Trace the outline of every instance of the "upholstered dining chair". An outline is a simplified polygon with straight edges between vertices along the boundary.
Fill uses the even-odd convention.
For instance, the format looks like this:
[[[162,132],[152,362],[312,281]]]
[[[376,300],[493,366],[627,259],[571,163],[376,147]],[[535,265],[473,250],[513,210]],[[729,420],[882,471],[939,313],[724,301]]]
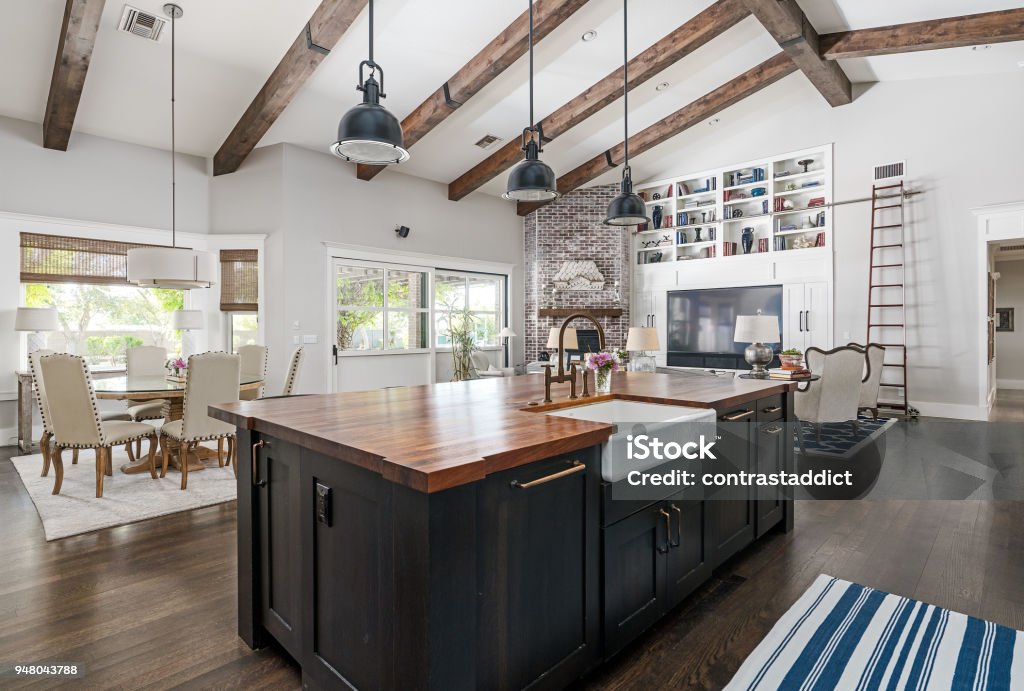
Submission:
[[[103,497],[103,477],[113,473],[111,457],[112,447],[128,444],[140,438],[150,438],[149,457],[149,468],[152,479],[157,477],[155,464],[156,430],[150,425],[128,421],[103,421],[100,416],[90,373],[83,357],[67,354],[53,354],[39,357],[39,368],[46,397],[55,450],[50,453],[55,472],[54,495],[59,494],[63,478],[62,451],[66,448],[78,449],[89,448],[94,449],[96,462],[96,498]]]
[[[807,382],[805,388],[798,389],[794,398],[794,408],[800,445],[804,452],[803,423],[815,424],[816,438],[820,443],[822,423],[850,423],[854,432],[858,430],[857,417],[864,371],[865,356],[861,349],[853,346],[845,346],[826,351],[814,347],[808,348],[805,353],[806,368],[813,374],[820,375],[820,380]]]
[[[128,378],[139,377],[164,377],[166,373],[167,350],[158,346],[138,346],[127,349],[126,371]],[[161,420],[166,417],[169,401],[161,398],[152,400],[131,402],[126,408],[131,421],[138,422],[149,420]],[[135,455],[141,455],[141,439],[136,446]]]
[[[282,392],[282,396],[289,396],[293,395],[297,380],[301,370],[301,366],[304,358],[304,352],[302,347],[298,347],[293,353],[287,373],[284,385]]]
[[[240,359],[240,369],[241,377],[245,379],[256,379],[265,380],[267,369],[268,350],[266,346],[260,345],[246,345],[238,348],[238,355]],[[241,400],[254,400],[263,397],[264,385],[258,388],[243,392],[240,396]]]
[[[160,431],[160,443],[162,451],[161,477],[166,477],[172,441],[178,448],[178,456],[181,469],[181,489],[186,490],[188,475],[188,458],[201,442],[228,439],[228,460],[233,459],[235,452],[235,426],[209,417],[208,406],[215,404],[239,401],[240,369],[240,356],[219,352],[209,352],[189,357],[184,396],[184,410],[182,419],[164,424]],[[223,467],[223,458],[218,454],[219,465]],[[233,465],[237,477],[237,462]]]
[[[30,353],[29,358],[30,373],[35,394],[36,405],[42,422],[43,431],[40,438],[39,444],[43,460],[42,477],[47,477],[51,463],[50,455],[51,451],[50,442],[53,437],[52,429],[50,423],[50,416],[46,394],[39,366],[39,359],[44,356],[53,355],[56,351],[41,349]]]

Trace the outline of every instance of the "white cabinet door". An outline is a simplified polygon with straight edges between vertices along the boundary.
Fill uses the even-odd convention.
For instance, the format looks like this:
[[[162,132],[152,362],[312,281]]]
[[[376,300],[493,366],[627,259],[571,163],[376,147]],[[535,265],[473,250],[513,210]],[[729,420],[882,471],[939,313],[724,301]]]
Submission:
[[[804,283],[804,306],[803,331],[805,339],[805,347],[817,347],[823,350],[828,350],[831,346],[831,340],[829,336],[829,315],[828,284],[824,282]]]
[[[667,342],[667,291],[662,290],[653,292],[652,318],[653,324],[657,331],[659,349],[656,355],[656,364],[659,366],[666,366]]]
[[[783,349],[795,348],[802,351],[806,346],[804,325],[805,293],[803,284],[788,284],[784,286],[783,301]]]

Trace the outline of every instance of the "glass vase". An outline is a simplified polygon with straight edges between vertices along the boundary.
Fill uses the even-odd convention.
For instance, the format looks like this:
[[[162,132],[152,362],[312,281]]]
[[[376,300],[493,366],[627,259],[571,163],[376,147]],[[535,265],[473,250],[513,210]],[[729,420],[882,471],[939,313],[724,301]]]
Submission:
[[[608,394],[611,392],[612,370],[608,369],[599,369],[595,371],[595,384],[596,394]]]

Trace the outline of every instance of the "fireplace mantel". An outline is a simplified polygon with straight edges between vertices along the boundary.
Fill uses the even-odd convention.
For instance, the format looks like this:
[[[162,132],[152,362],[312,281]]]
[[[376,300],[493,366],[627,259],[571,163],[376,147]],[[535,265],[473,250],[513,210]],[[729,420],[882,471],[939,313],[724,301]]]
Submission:
[[[564,318],[577,313],[584,313],[596,318],[603,317],[621,317],[623,314],[623,309],[619,308],[540,308],[537,313],[539,318]]]

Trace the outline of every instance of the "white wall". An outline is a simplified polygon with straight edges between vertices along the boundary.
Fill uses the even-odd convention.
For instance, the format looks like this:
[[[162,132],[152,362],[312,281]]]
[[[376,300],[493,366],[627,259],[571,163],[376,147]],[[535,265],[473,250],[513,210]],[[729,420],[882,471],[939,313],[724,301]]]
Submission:
[[[852,105],[831,109],[801,74],[795,74],[723,113],[716,127],[699,125],[639,159],[649,180],[832,142],[834,146],[834,197],[837,201],[870,196],[873,165],[906,159],[910,188],[925,192],[910,203],[908,286],[911,402],[927,414],[978,417],[980,388],[977,368],[956,363],[974,363],[985,354],[978,352],[978,299],[985,287],[974,259],[978,225],[971,208],[1024,199],[1020,181],[1020,157],[1024,150],[1024,128],[1020,128],[1020,113],[1024,111],[1024,73],[881,83],[857,88],[858,96]],[[834,215],[836,265],[834,338],[837,343],[865,338],[870,205],[838,207]]]
[[[171,227],[171,161],[169,152],[74,132],[67,152],[43,149],[41,124],[0,117],[0,211],[167,230]],[[205,159],[179,154],[177,158],[177,227],[179,231],[206,233],[209,221],[209,187]]]
[[[1017,321],[1024,318],[1024,259],[1015,261],[1004,261],[996,263],[996,270],[1001,274],[997,283],[996,308],[1009,307],[1015,309],[1015,330],[1011,332],[996,332],[996,372],[998,388],[1009,389],[1024,389],[1024,322]]]
[[[325,241],[388,251],[457,257],[515,265],[509,291],[512,329],[523,333],[522,223],[508,202],[478,193],[458,203],[447,201],[447,186],[387,170],[371,182],[357,180],[354,168],[332,156],[288,145],[278,145],[259,150],[235,173],[213,179],[211,204],[214,232],[268,231],[265,265],[266,289],[264,298],[266,338],[270,351],[268,391],[278,390],[296,336],[316,335],[318,344],[307,346],[300,391],[317,393],[329,389],[331,332],[327,329],[327,287]],[[393,231],[398,224],[410,227],[410,237],[400,240]],[[521,349],[522,339],[513,339],[513,346]],[[258,204],[261,210],[254,213],[249,204]],[[413,262],[407,257],[396,257],[396,261]]]

